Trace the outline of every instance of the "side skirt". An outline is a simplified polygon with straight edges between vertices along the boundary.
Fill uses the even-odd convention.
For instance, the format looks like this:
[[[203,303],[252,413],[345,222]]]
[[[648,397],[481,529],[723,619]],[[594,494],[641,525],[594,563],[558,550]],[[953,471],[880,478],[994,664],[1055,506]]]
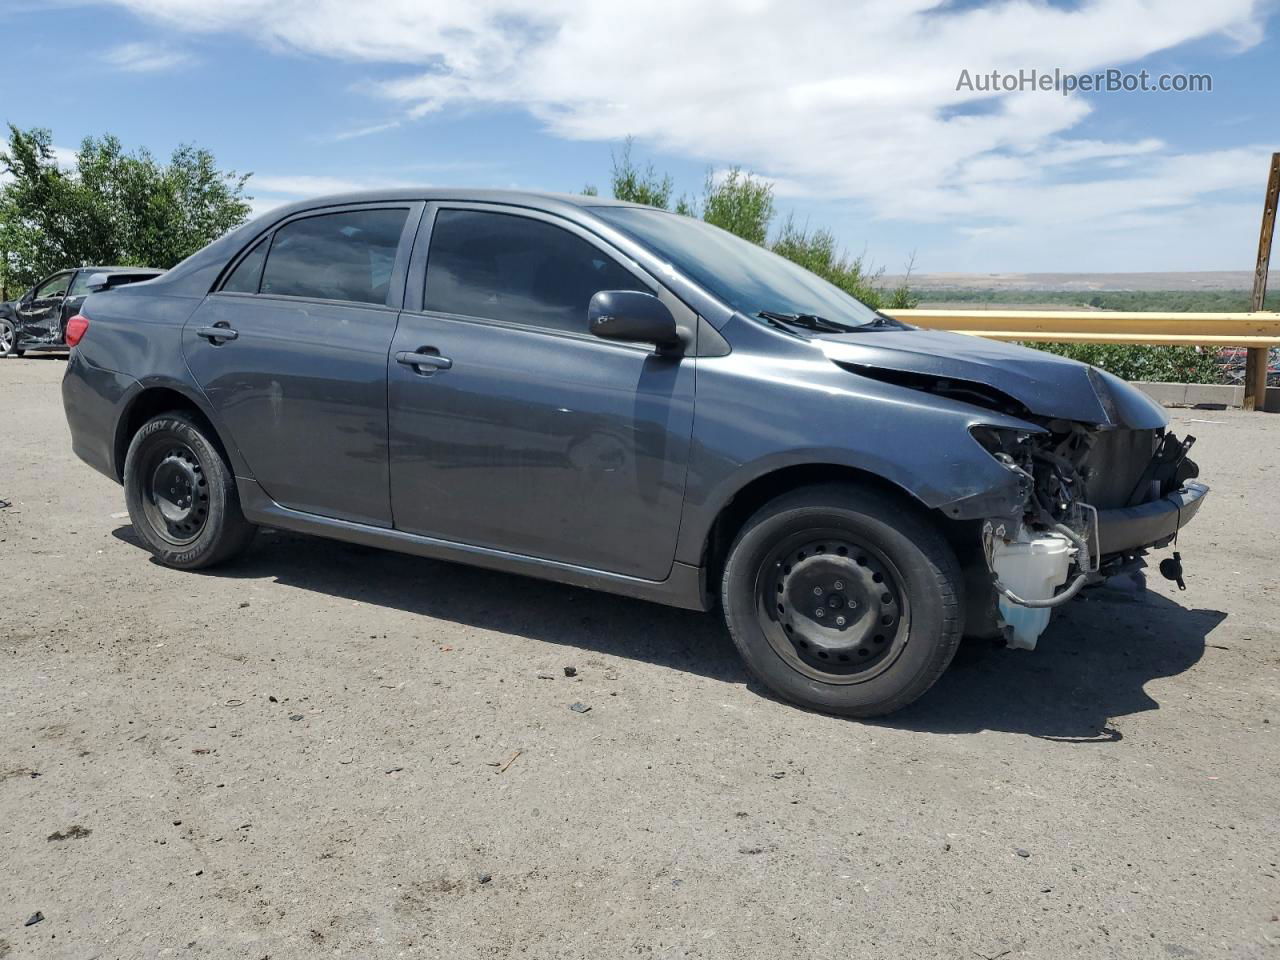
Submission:
[[[419,556],[455,562],[622,595],[686,609],[705,611],[711,609],[711,600],[705,588],[705,572],[703,568],[675,562],[667,580],[650,581],[560,562],[546,560],[384,528],[302,512],[281,505],[270,498],[254,480],[236,477],[243,512],[247,519],[256,524]]]

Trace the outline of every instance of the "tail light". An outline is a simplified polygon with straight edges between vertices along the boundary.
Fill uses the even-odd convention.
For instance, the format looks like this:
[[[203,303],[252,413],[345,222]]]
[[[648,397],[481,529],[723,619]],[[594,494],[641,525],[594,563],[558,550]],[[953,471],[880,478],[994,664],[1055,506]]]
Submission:
[[[89,318],[81,314],[76,314],[67,321],[65,332],[65,341],[68,346],[75,347],[83,338],[89,326]]]

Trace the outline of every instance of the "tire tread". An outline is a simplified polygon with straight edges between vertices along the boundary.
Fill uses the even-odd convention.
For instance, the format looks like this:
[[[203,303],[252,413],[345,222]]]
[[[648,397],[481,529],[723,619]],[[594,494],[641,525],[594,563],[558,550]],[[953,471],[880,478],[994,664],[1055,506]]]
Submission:
[[[157,414],[141,426],[131,439],[125,461],[124,480],[131,518],[136,531],[159,561],[168,566],[188,570],[203,569],[226,562],[245,550],[254,538],[258,528],[244,517],[234,476],[230,467],[215,441],[209,435],[209,428],[204,422],[187,411],[175,410]],[[189,439],[205,449],[196,451],[218,473],[214,479],[222,492],[219,529],[203,551],[199,549],[200,539],[190,546],[179,548],[156,541],[147,534],[145,521],[136,516],[134,500],[139,494],[132,489],[134,481],[131,468],[141,443],[152,434],[165,428],[166,423],[177,424],[178,432],[189,431]]]
[[[763,505],[742,526],[730,547],[720,586],[720,602],[731,637],[752,676],[784,698],[803,706],[849,717],[869,718],[889,714],[908,706],[930,689],[950,665],[962,638],[963,627],[960,565],[951,547],[918,507],[903,497],[898,497],[873,489],[846,484],[822,484],[798,488]],[[756,665],[748,649],[749,640],[729,612],[733,608],[729,594],[738,563],[748,560],[737,555],[742,541],[761,523],[793,510],[817,507],[848,509],[868,516],[897,530],[919,550],[932,570],[944,612],[938,642],[924,669],[907,681],[896,695],[870,705],[845,707],[804,703],[780,689]]]

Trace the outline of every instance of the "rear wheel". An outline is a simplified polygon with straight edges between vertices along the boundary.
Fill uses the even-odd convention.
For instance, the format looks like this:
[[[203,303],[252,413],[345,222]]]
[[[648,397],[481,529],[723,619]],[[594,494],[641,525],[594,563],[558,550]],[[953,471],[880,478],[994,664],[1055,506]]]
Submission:
[[[755,675],[778,695],[806,707],[847,716],[868,717],[887,714],[910,703],[930,688],[951,661],[961,635],[960,570],[954,554],[936,529],[909,502],[877,491],[834,485],[801,489],[767,504],[748,521],[731,548],[722,583],[722,606],[736,646]]]
[[[124,473],[126,500],[134,529],[161,563],[180,569],[198,569],[226,561],[247,547],[257,529],[243,517],[232,472],[201,424],[187,413],[173,412],[152,418],[135,434],[127,452]]]

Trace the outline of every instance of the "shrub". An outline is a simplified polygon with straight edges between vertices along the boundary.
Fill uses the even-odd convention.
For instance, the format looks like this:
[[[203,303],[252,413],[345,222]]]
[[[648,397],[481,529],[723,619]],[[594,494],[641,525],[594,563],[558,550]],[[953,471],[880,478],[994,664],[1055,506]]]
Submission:
[[[1037,343],[1028,342],[1023,345],[1091,364],[1125,380],[1212,384],[1223,382],[1217,351],[1210,348],[1111,344]]]

